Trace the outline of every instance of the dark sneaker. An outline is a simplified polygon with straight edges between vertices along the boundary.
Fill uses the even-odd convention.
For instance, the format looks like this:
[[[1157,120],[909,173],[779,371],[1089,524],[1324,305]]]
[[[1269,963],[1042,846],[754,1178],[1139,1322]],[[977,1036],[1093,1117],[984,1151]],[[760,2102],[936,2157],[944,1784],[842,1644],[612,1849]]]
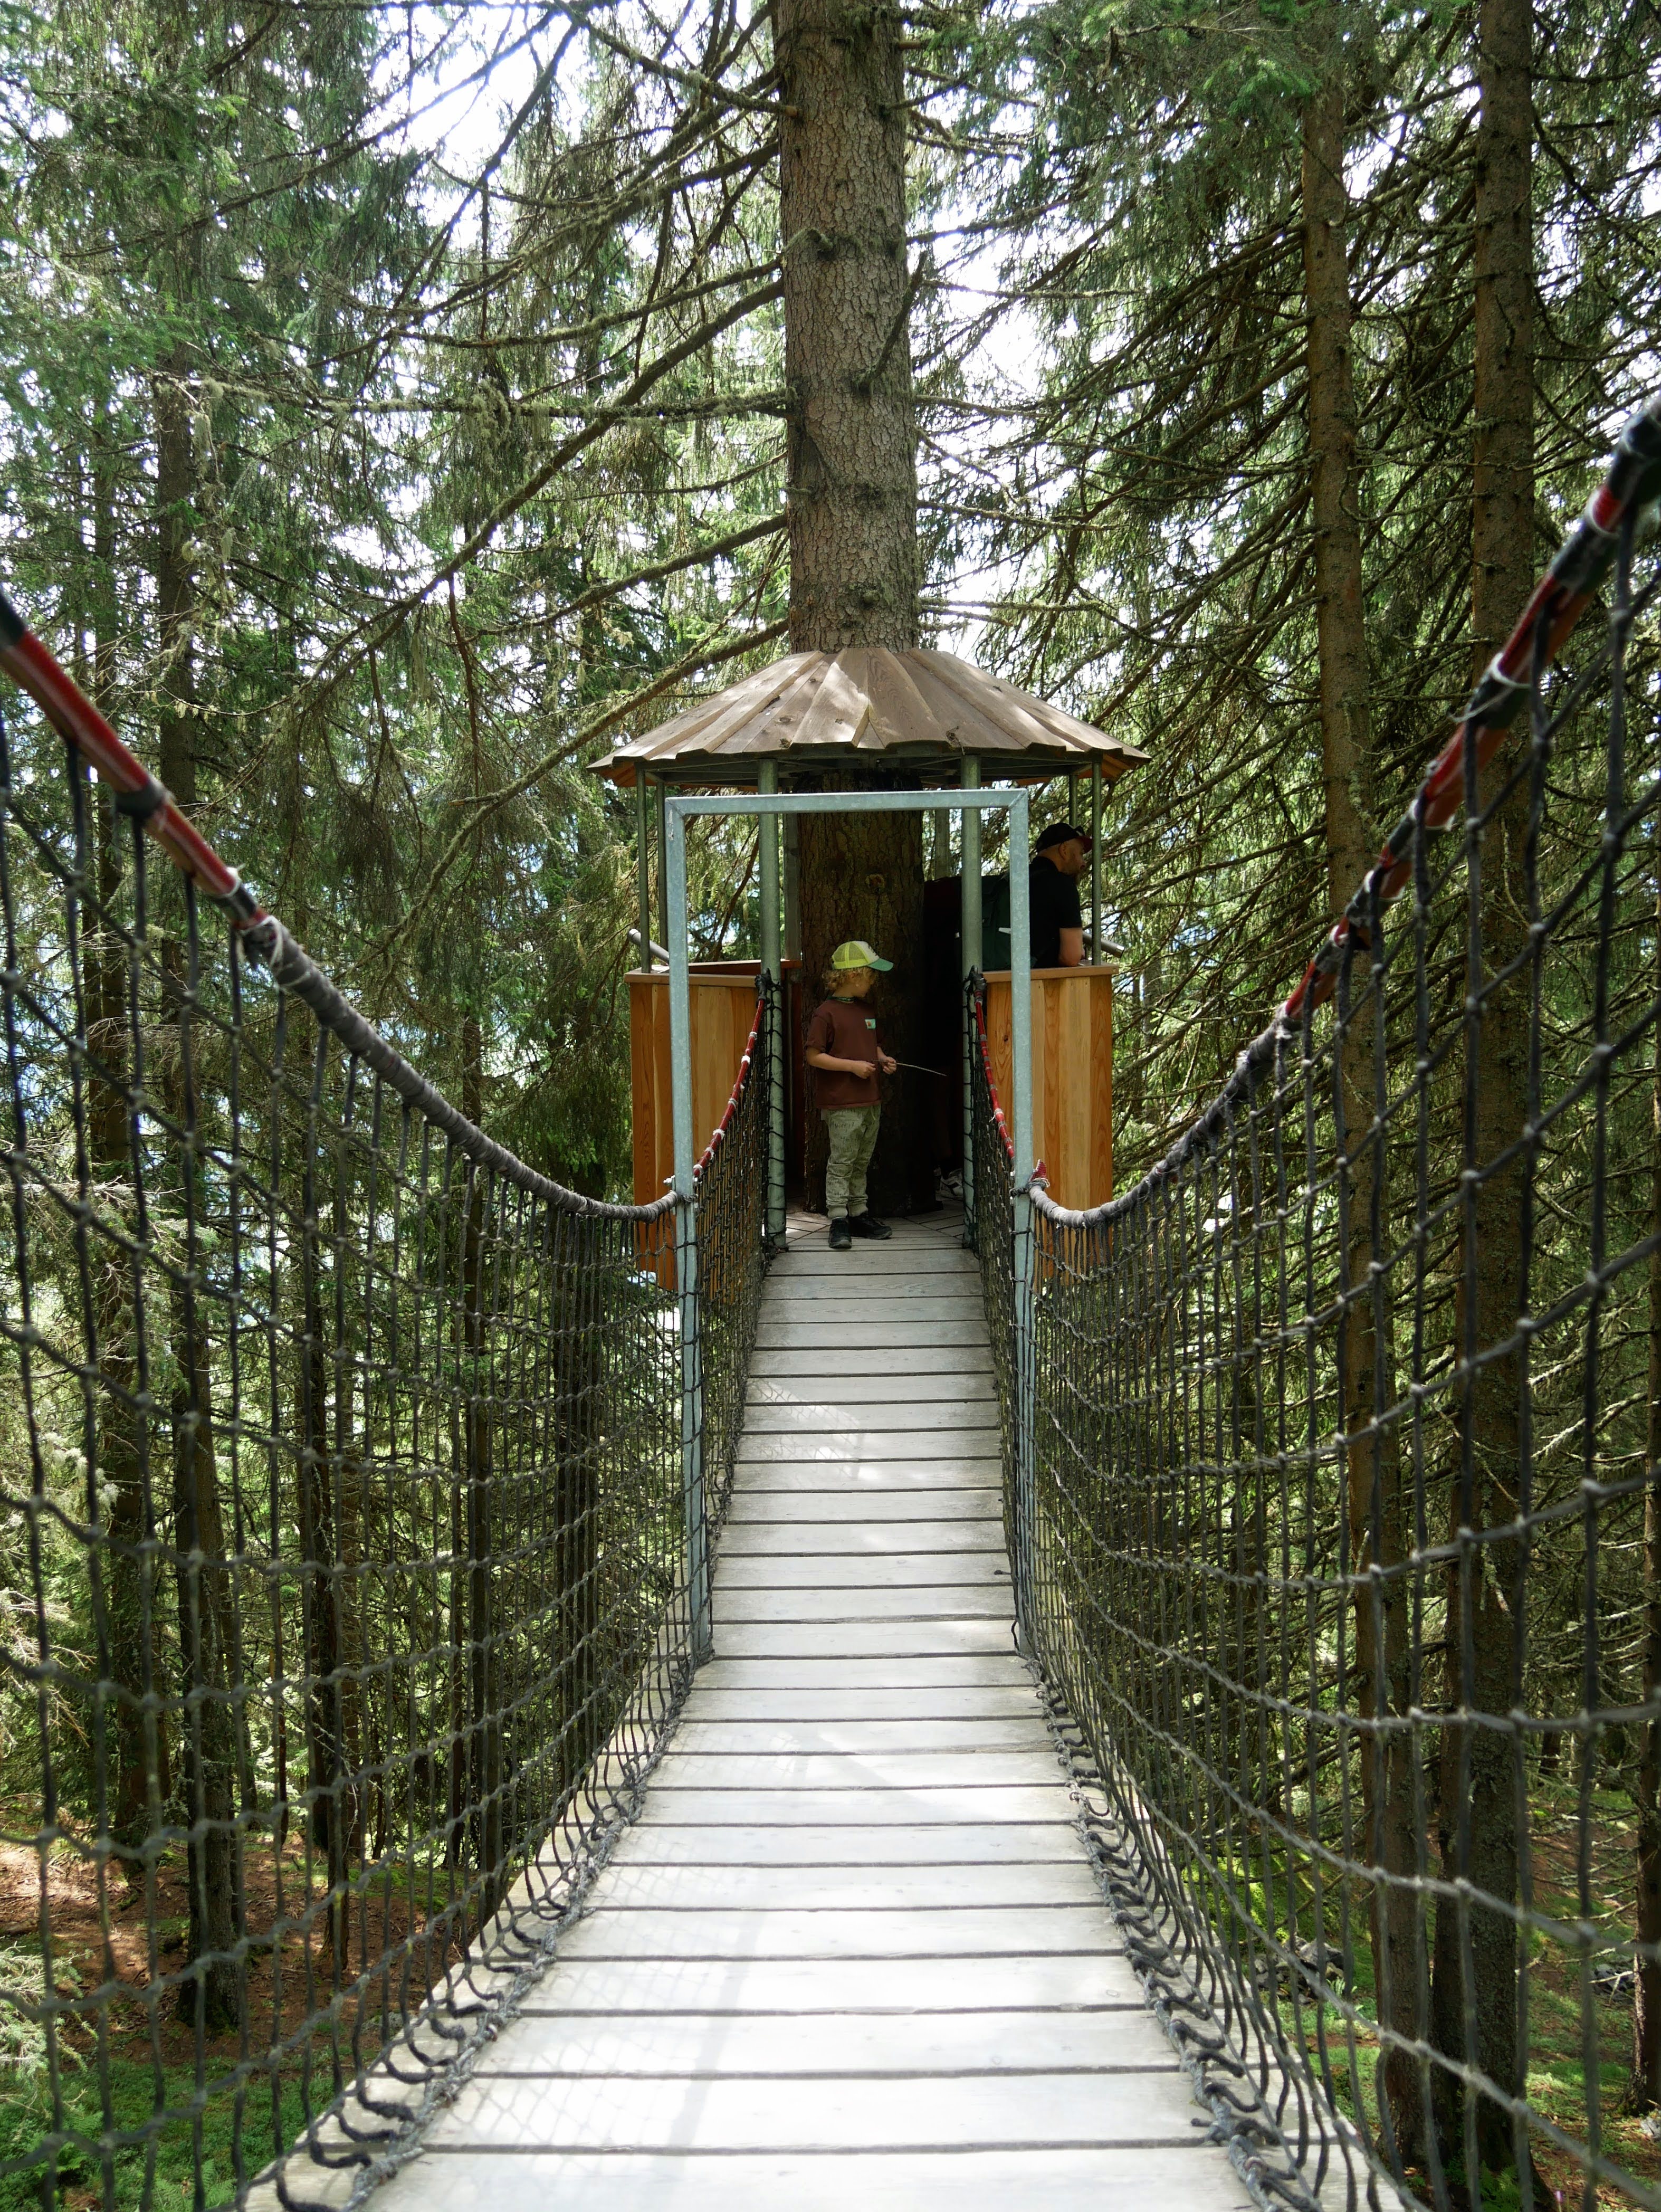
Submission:
[[[852,1237],[850,1224],[846,1218],[833,1218],[830,1223],[829,1241],[830,1249],[844,1251],[851,1249]]]
[[[867,1212],[849,1218],[847,1226],[851,1237],[881,1241],[889,1239],[892,1235],[891,1227]]]

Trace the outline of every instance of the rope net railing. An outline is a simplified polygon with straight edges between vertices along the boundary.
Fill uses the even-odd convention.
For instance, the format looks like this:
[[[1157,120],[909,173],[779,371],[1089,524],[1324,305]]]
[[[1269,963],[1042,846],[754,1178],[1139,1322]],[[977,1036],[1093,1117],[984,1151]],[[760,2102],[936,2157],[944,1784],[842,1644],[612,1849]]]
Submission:
[[[1011,1522],[1025,1641],[1056,1696],[1129,1942],[1241,2162],[1269,2199],[1302,2204],[1661,2205],[1661,731],[1654,555],[1634,556],[1641,511],[1661,486],[1661,405],[1630,426],[1612,471],[1339,927],[1208,1111],[1136,1187],[1087,1215],[1012,1195],[995,1094],[979,1074],[975,1180],[991,1312],[1015,1343],[1015,1243],[1031,1234],[1031,1385],[1002,1358]],[[1556,653],[1586,605],[1601,613],[1561,671]]]
[[[690,1350],[672,1283],[681,1206],[598,1204],[534,1174],[433,1091],[257,907],[13,618],[1,643],[59,726],[15,706],[0,726],[0,885],[9,1218],[0,1257],[0,1602],[6,1613],[0,1740],[0,2045],[2,2201],[78,2207],[342,2201],[338,2168],[367,2181],[424,2114],[438,2085],[538,1968],[650,1770],[693,1665],[683,1386]],[[775,1010],[764,994],[739,1087],[697,1183],[704,1511],[717,1515],[728,1481],[761,1273],[766,1074]]]

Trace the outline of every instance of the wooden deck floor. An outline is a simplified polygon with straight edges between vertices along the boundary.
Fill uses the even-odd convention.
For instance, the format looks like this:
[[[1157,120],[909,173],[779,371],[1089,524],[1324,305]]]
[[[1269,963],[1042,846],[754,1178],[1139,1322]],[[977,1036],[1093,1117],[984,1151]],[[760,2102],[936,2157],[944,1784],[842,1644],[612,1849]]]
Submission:
[[[719,1549],[715,1658],[700,1674],[641,1821],[623,1841],[542,1984],[428,2133],[421,2154],[375,2196],[376,2212],[518,2212],[563,2204],[649,2212],[893,2212],[943,2203],[959,2212],[1134,2204],[1147,2212],[1235,2212],[1249,2202],[1141,1997],[1071,1824],[1069,1801],[1025,1671],[1012,1650],[992,1382],[977,1275],[949,1215],[839,1256],[801,1224],[769,1279],[733,1509]]]

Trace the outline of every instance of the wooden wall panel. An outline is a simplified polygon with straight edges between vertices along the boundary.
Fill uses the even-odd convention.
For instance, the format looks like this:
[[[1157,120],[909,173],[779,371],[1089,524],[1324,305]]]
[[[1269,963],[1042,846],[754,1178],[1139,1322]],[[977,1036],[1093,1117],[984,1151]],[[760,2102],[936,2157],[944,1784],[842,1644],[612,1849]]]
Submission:
[[[663,1194],[673,1173],[673,1146],[667,972],[660,969],[648,974],[629,973],[634,1200],[643,1205]],[[700,1155],[723,1117],[755,1017],[755,964],[748,963],[722,972],[692,971],[689,990],[692,1049],[694,1142]]]
[[[1112,1193],[1112,984],[1116,969],[1083,967],[1032,971],[1034,1152],[1044,1165],[1050,1195],[1058,1204],[1080,1211],[1103,1203]],[[988,974],[988,1044],[999,1099],[1013,1129],[1012,988],[1007,970]]]

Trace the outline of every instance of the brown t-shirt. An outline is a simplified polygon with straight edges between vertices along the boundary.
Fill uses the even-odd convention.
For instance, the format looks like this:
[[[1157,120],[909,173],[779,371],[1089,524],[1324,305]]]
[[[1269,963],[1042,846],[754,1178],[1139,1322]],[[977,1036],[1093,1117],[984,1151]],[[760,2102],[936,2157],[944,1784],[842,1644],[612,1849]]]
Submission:
[[[865,1059],[875,1066],[879,1051],[876,1018],[861,1000],[829,999],[820,1004],[809,1021],[804,1048],[839,1059]],[[860,1079],[844,1071],[812,1068],[816,1104],[821,1112],[879,1104],[877,1075]]]

